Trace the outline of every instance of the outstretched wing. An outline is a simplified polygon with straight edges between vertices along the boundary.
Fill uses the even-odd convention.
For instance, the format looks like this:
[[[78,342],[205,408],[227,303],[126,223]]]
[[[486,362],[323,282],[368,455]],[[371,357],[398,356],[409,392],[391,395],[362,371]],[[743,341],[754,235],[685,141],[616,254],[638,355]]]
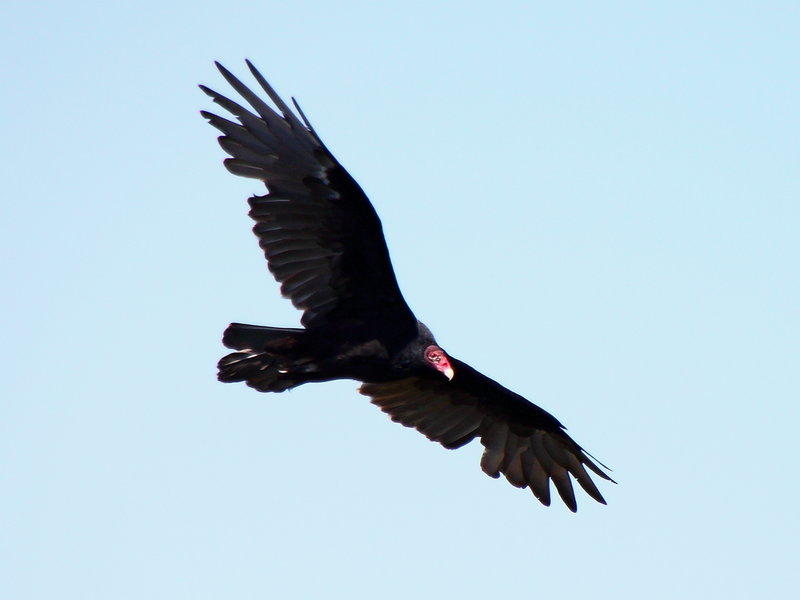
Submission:
[[[265,183],[269,194],[250,198],[250,215],[255,221],[254,231],[266,256],[270,270],[281,285],[282,294],[303,311],[302,322],[308,328],[338,322],[392,323],[398,330],[414,331],[416,320],[402,297],[393,271],[379,218],[362,189],[329,152],[297,106],[302,122],[282,100],[248,60],[250,71],[277,110],[271,107],[217,62],[217,67],[228,82],[250,105],[255,113],[205,86],[200,86],[214,101],[237,118],[238,123],[205,111],[200,113],[224,134],[217,140],[230,157],[224,164],[233,174],[259,179]]]
[[[566,432],[560,422],[547,412],[480,373],[463,362],[450,358],[456,375],[451,382],[441,378],[413,377],[386,383],[365,383],[360,390],[395,421],[415,429],[449,449],[459,448],[478,436],[485,449],[481,462],[482,471],[495,478],[503,474],[512,485],[522,488],[529,487],[542,504],[550,506],[550,480],[554,484],[560,496],[569,509],[576,512],[577,505],[570,475],[596,502],[606,503],[586,469],[606,480],[613,481]]]

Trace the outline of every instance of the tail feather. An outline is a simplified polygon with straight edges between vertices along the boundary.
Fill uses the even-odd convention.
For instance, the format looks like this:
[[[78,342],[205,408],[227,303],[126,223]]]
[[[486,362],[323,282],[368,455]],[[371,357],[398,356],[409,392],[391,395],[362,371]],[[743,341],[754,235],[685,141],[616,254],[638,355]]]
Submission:
[[[233,323],[228,326],[223,335],[223,344],[229,348],[239,350],[288,350],[295,345],[300,335],[306,330],[295,328],[283,328]]]
[[[233,323],[226,330],[223,336],[223,342],[226,347],[239,351],[227,355],[218,362],[218,380],[224,382],[243,382],[259,391],[282,392],[304,382],[291,373],[293,361],[287,354],[297,343],[304,329],[270,327]]]

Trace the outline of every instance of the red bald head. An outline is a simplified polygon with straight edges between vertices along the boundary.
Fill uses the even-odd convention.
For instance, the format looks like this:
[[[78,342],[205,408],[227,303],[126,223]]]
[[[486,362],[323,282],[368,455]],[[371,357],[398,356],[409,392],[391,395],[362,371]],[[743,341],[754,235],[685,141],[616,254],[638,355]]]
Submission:
[[[427,364],[443,374],[448,380],[452,380],[455,374],[448,357],[442,349],[435,345],[429,345],[424,352],[424,357]]]

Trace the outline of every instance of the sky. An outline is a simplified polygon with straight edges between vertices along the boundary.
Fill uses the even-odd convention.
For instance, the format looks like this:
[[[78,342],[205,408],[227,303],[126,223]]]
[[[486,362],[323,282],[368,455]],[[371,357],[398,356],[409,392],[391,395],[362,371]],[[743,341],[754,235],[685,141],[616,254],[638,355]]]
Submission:
[[[300,2],[5,2],[0,10],[2,142],[0,220],[4,374],[0,388],[0,597],[13,599],[496,598],[507,597],[633,599],[789,597],[798,586],[797,468],[800,373],[800,182],[800,6],[794,2],[505,2]],[[479,443],[450,452],[386,418],[348,381],[308,385],[278,396],[215,381],[221,333],[230,321],[296,326],[300,315],[278,292],[250,230],[246,200],[261,184],[226,173],[214,131],[198,114],[212,105],[197,83],[230,93],[213,60],[246,77],[245,57],[252,60],[284,97],[296,97],[326,144],[367,192],[380,214],[401,290],[446,350],[556,415],[577,441],[612,470],[618,485],[600,482],[607,507],[581,493],[577,515],[481,474]]]

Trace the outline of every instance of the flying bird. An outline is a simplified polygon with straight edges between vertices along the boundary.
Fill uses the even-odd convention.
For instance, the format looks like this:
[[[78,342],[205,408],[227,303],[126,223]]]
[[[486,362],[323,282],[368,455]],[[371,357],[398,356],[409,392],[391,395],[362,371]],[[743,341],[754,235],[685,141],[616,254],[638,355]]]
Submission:
[[[234,351],[218,362],[218,379],[223,382],[243,382],[261,392],[282,392],[309,382],[351,379],[362,382],[359,391],[397,422],[414,429],[451,450],[478,438],[485,449],[480,462],[483,472],[496,479],[502,474],[514,487],[529,488],[542,504],[550,506],[550,481],[568,508],[577,511],[573,478],[594,501],[606,503],[588,471],[612,483],[605,469],[573,440],[554,416],[449,354],[438,344],[430,330],[413,315],[398,286],[378,215],[362,189],[325,146],[295,101],[296,114],[279,96],[249,60],[250,72],[272,103],[272,107],[217,62],[218,69],[230,85],[251,106],[251,110],[206,87],[199,87],[237,120],[233,121],[203,110],[201,114],[223,134],[217,139],[229,157],[223,162],[231,173],[264,181],[268,194],[251,196],[249,216],[255,221],[254,232],[283,295],[302,311],[302,329],[231,323],[224,333],[223,344]]]

